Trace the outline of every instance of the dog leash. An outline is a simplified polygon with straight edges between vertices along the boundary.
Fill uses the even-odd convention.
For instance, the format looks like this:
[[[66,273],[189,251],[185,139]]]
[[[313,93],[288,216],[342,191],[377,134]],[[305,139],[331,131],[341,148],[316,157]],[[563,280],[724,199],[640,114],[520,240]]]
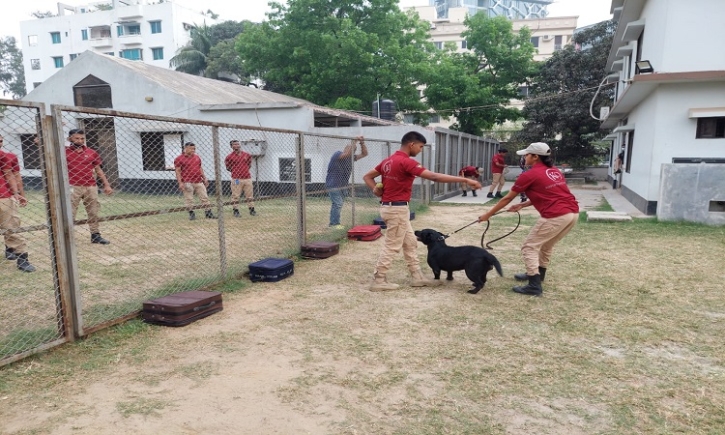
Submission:
[[[488,249],[494,249],[489,245],[495,242],[507,237],[512,234],[517,230],[520,225],[521,219],[521,215],[517,210],[518,220],[517,225],[512,231],[501,237],[495,239],[487,243],[484,243],[485,236],[490,226],[490,220],[486,222],[486,227],[482,235],[481,240],[481,247]],[[456,230],[449,234],[445,234],[443,238],[447,238],[456,233],[475,224],[480,222],[479,219],[468,224],[463,227]],[[491,216],[492,217],[503,213],[507,211],[503,210]]]
[[[512,234],[519,228],[521,221],[521,215],[517,210],[516,213],[518,216],[518,221],[514,229],[505,235],[490,241],[488,243],[484,243],[485,236],[490,226],[490,220],[486,222],[486,227],[481,237],[481,247],[488,249],[494,249],[490,245],[495,242],[505,238]],[[492,216],[492,217],[502,213],[505,211],[501,211]]]

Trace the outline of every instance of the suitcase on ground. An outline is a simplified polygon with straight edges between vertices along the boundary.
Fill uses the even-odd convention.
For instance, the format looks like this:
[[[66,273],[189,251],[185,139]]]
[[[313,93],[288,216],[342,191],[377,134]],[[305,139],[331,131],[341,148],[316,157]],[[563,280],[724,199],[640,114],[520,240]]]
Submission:
[[[249,277],[252,282],[277,282],[294,274],[294,263],[290,259],[272,258],[268,258],[249,264]]]
[[[372,241],[377,239],[382,236],[381,227],[378,225],[360,225],[352,228],[348,230],[347,235],[348,239],[352,240],[363,241]]]
[[[169,326],[184,326],[222,310],[223,308],[222,296],[220,292],[198,291],[189,291],[169,295],[162,297],[145,301],[143,305],[142,318],[145,322],[155,324]]]
[[[308,243],[301,246],[301,256],[305,258],[320,259],[328,258],[339,253],[339,243],[322,241]]]
[[[373,224],[376,225],[380,226],[381,229],[386,229],[387,227],[387,226],[382,218],[378,217],[373,220]]]

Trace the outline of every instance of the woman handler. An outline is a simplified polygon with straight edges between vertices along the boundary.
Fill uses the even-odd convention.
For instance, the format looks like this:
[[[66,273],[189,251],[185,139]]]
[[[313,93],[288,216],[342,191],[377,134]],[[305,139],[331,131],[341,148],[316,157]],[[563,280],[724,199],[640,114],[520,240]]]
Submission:
[[[534,226],[524,242],[521,250],[527,273],[514,275],[517,281],[529,281],[527,285],[514,287],[513,291],[521,294],[539,296],[543,293],[541,283],[544,279],[555,244],[565,236],[574,226],[578,219],[579,207],[575,197],[570,192],[563,175],[553,164],[550,147],[545,143],[538,142],[530,144],[528,148],[516,152],[525,157],[525,162],[531,169],[520,175],[507,195],[501,199],[492,209],[479,217],[479,221],[484,222],[510,203],[519,194],[526,194],[528,201],[508,207],[508,212],[514,212],[532,205],[540,213],[541,217]]]

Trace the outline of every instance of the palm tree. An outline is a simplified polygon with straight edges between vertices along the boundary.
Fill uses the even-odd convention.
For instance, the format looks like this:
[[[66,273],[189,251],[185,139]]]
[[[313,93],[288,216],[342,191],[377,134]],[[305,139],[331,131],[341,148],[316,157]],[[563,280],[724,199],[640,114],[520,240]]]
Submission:
[[[183,72],[195,75],[205,76],[208,63],[208,56],[212,46],[211,28],[205,24],[195,27],[191,29],[191,41],[177,51],[176,55],[170,59],[170,66],[177,71]]]

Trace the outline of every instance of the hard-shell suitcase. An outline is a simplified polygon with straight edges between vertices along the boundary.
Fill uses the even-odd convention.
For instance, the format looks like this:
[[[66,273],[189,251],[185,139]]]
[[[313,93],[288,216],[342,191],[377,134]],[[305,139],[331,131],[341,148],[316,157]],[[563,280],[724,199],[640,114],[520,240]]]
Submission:
[[[360,241],[372,241],[377,239],[382,236],[381,227],[378,225],[360,225],[352,228],[348,230],[347,235],[348,239]]]
[[[318,241],[308,243],[301,246],[301,256],[305,258],[321,259],[328,258],[339,253],[339,243],[333,242]]]
[[[173,326],[184,326],[222,310],[223,308],[222,296],[220,292],[198,291],[189,291],[169,295],[162,297],[145,301],[143,304],[142,319],[146,322],[160,325]]]
[[[252,282],[274,282],[279,281],[293,275],[294,271],[294,264],[290,259],[272,258],[267,258],[262,260],[249,264],[249,277]]]
[[[373,220],[373,224],[376,225],[380,226],[381,229],[386,229],[387,227],[387,226],[382,218],[378,217]]]

